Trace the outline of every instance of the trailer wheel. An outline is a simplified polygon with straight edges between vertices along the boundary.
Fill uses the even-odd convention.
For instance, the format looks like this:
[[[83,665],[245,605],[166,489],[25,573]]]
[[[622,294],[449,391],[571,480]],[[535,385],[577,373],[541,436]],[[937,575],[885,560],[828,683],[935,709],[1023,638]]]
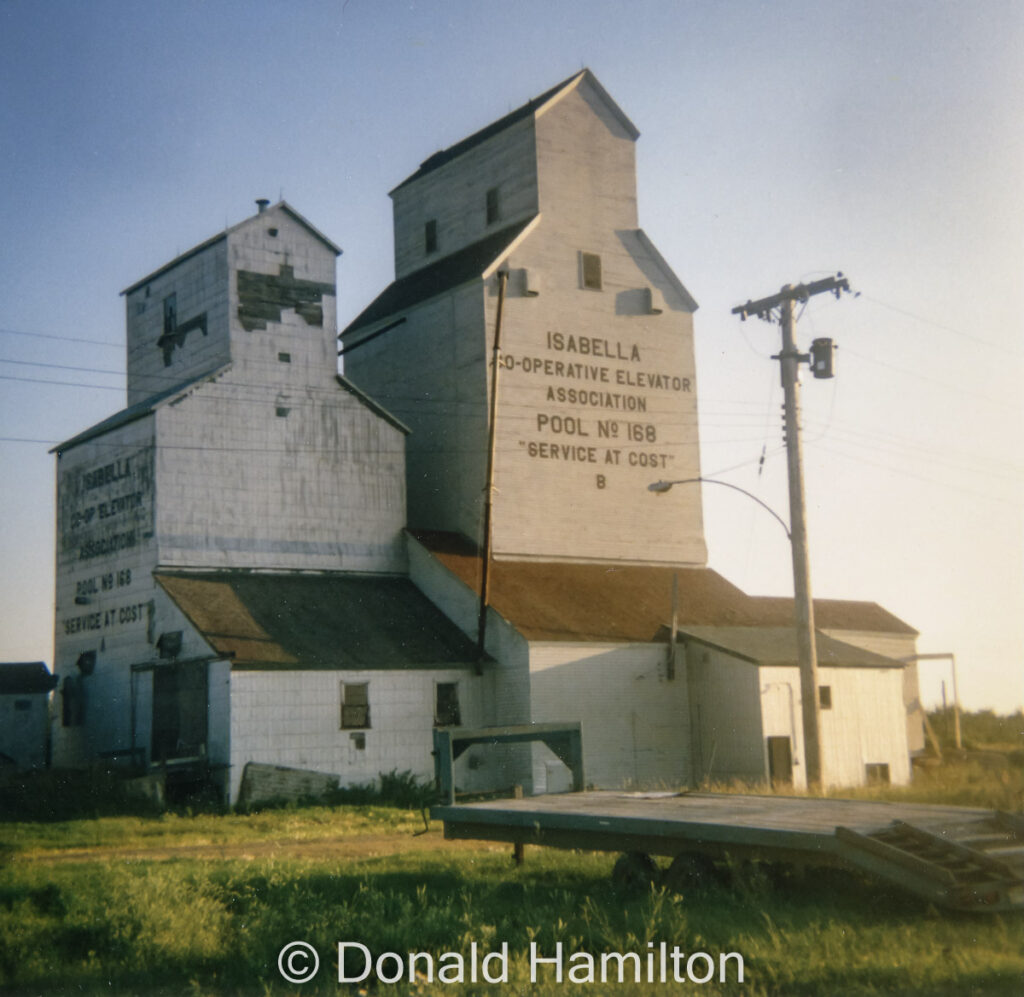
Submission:
[[[674,892],[681,893],[696,889],[700,890],[705,889],[721,881],[720,875],[713,861],[705,854],[693,852],[683,852],[676,855],[663,876],[662,883],[666,888]]]
[[[631,852],[621,855],[616,862],[612,872],[612,881],[615,888],[621,892],[630,893],[648,892],[650,888],[659,878],[659,871],[657,866],[647,853]]]

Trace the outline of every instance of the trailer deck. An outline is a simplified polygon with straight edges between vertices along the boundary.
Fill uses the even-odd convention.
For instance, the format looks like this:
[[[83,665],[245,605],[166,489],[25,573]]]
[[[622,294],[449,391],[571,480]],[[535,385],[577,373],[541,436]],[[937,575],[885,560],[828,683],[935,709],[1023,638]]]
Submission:
[[[940,905],[964,910],[1024,910],[1024,817],[993,811],[949,806],[815,798],[699,793],[634,793],[610,791],[589,791],[526,798],[433,807],[432,816],[444,822],[445,838],[474,839],[598,851],[616,851],[673,857],[694,854],[718,858],[728,855],[820,865],[838,865],[862,870]]]
[[[585,791],[581,727],[575,722],[476,728],[434,728],[435,777],[444,805],[433,807],[432,816],[443,821],[445,838],[512,842],[518,859],[525,844],[596,851],[620,851],[637,859],[633,871],[653,871],[652,854],[674,859],[665,879],[670,884],[707,869],[714,860],[733,856],[812,865],[836,865],[861,870],[939,905],[962,910],[1024,910],[1024,815],[952,806],[802,797],[699,793],[633,793],[617,791]],[[473,745],[523,744],[542,741],[571,771],[574,791],[570,793],[455,805],[455,760]]]

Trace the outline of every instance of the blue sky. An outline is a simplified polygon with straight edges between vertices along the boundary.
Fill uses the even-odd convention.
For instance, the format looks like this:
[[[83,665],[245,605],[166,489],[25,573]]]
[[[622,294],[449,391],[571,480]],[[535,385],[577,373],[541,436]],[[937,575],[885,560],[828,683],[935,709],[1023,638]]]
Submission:
[[[703,470],[750,490],[784,514],[787,506],[774,326],[733,318],[730,307],[788,284],[843,269],[860,297],[814,299],[800,317],[798,340],[831,335],[839,345],[835,380],[804,382],[806,467],[813,588],[818,596],[876,600],[921,630],[920,651],[956,653],[965,705],[1005,710],[1024,706],[1024,492],[1021,286],[1024,246],[1024,6],[1012,0],[868,2],[435,2],[63,2],[0,0],[0,147],[3,157],[0,329],[0,660],[52,659],[54,467],[47,448],[123,406],[124,320],[121,290],[178,253],[252,213],[255,197],[285,198],[346,251],[339,262],[339,322],[355,316],[393,276],[389,190],[430,156],[587,65],[638,127],[640,223],[702,306],[696,316]],[[726,489],[707,488],[705,506],[712,566],[753,594],[790,594],[791,581],[785,537],[757,505]],[[922,665],[924,698],[935,703],[945,666]]]

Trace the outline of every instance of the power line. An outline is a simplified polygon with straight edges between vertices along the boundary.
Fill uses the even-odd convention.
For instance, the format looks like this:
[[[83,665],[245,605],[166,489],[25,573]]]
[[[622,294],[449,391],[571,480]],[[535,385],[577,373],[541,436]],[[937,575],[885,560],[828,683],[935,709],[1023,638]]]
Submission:
[[[72,342],[113,347],[121,349],[125,349],[125,343],[121,342],[117,343],[109,341],[103,341],[41,333],[31,332],[6,328],[0,328],[0,333],[34,338],[38,338],[68,342]]]
[[[874,304],[892,311],[914,319],[922,323],[945,332],[1007,353],[1016,356],[1024,355],[1021,350],[1012,348],[997,342],[973,335],[960,329],[937,322],[907,309],[884,302],[867,294],[859,295]]]

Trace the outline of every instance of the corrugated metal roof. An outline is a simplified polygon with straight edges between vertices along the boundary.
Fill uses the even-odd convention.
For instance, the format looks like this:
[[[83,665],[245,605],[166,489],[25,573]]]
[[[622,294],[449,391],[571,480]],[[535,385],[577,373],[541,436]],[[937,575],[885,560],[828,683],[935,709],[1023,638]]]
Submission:
[[[373,324],[474,279],[479,279],[488,267],[523,231],[533,219],[526,219],[494,233],[481,240],[451,254],[392,283],[340,333],[342,338],[357,329]]]
[[[664,638],[672,616],[672,576],[678,577],[678,626],[767,627],[793,624],[792,599],[761,599],[749,596],[711,569],[663,566],[495,560],[491,567],[491,606],[528,639],[559,641],[650,641]],[[476,592],[480,589],[480,559],[474,545],[460,535],[431,531],[410,531],[412,536],[457,577]],[[825,600],[818,626],[837,629],[913,633],[909,627],[874,604]]]
[[[476,661],[476,647],[406,578],[336,574],[316,575],[229,571],[199,572],[158,571],[155,578],[217,654],[231,657],[233,668],[244,670],[269,669],[422,669],[440,667],[471,667]]]
[[[755,664],[771,666],[797,665],[798,651],[795,628],[791,625],[780,627],[687,627],[680,632],[680,639],[688,638]],[[815,640],[819,666],[837,667],[904,668],[902,663],[832,638],[817,631]]]
[[[17,663],[0,663],[0,694],[26,695],[40,693],[48,693],[58,685],[58,678],[50,673],[44,662],[19,662]]]
[[[60,453],[80,444],[149,415],[159,407],[160,403],[186,390],[197,383],[214,377],[228,368],[229,364],[222,364],[181,382],[166,390],[153,395],[118,412],[51,449],[49,453]]]

